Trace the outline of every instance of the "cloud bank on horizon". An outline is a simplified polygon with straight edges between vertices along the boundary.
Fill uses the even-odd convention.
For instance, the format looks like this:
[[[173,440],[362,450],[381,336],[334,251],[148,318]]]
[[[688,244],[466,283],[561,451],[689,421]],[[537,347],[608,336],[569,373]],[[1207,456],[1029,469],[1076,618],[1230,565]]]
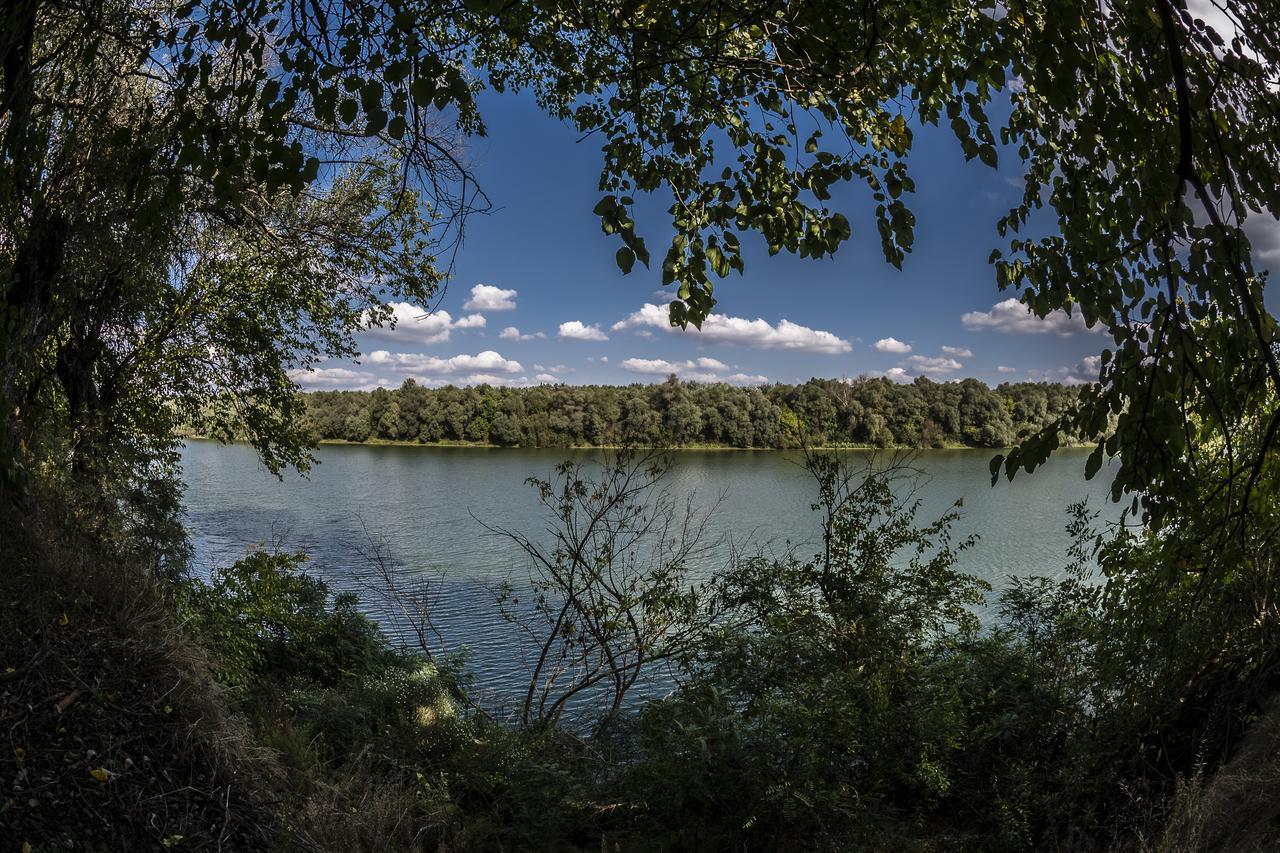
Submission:
[[[996,363],[973,369],[974,347],[949,343],[936,346],[934,355],[892,334],[879,337],[863,351],[896,360],[887,366],[854,354],[855,336],[783,318],[771,320],[712,313],[699,329],[672,327],[665,304],[646,302],[616,321],[571,319],[552,323],[552,331],[506,324],[496,336],[504,347],[535,348],[544,361],[552,350],[560,361],[575,361],[589,374],[580,381],[613,384],[661,381],[671,375],[687,381],[758,385],[775,381],[802,382],[811,377],[881,376],[900,383],[923,377],[951,382],[975,374],[992,382],[1018,379],[1078,384],[1097,379],[1097,356],[1086,356],[1064,366],[1016,368]],[[365,355],[348,363],[322,364],[311,370],[292,370],[288,376],[306,390],[364,389],[399,386],[406,378],[427,386],[492,384],[500,387],[563,383],[565,374],[580,369],[563,363],[551,368],[536,363],[527,371],[523,362],[492,348],[478,348],[472,353],[437,354],[422,351],[466,337],[489,337],[486,312],[521,312],[518,289],[476,283],[462,307],[471,312],[456,317],[444,308],[432,310],[408,303],[391,303],[392,323],[365,331]],[[1011,297],[982,310],[963,311],[951,328],[974,335],[1074,337],[1089,333],[1080,317],[1059,311],[1040,319]],[[703,354],[672,357],[691,347],[698,351],[711,346],[749,364],[731,364],[725,359]],[[606,345],[615,358],[600,354],[584,355]]]

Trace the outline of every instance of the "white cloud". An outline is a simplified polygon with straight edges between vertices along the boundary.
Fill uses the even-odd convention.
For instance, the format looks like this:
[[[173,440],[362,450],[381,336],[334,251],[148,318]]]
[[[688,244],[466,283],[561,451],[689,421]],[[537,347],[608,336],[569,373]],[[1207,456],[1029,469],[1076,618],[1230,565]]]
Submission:
[[[665,374],[696,369],[701,369],[711,371],[726,371],[730,369],[728,365],[714,358],[701,357],[696,359],[679,362],[674,362],[658,359],[646,359],[630,358],[623,361],[620,366],[626,370],[639,373],[661,373]]]
[[[942,346],[941,351],[947,355],[963,358],[970,358],[974,355],[970,349],[961,347]]]
[[[290,370],[287,374],[292,381],[305,388],[351,388],[372,383],[374,379],[373,373],[352,370],[347,368],[334,367],[307,370],[303,369]]]
[[[1240,32],[1232,19],[1217,7],[1213,0],[1188,0],[1187,9],[1193,17],[1199,18],[1211,27],[1228,43]]]
[[[714,358],[700,357],[695,359],[674,362],[662,359],[627,358],[618,365],[624,370],[642,375],[663,376],[674,374],[685,380],[708,383],[717,382],[730,382],[736,384],[757,384],[769,381],[766,377],[738,373],[731,376],[719,375],[731,369],[727,364]]]
[[[1048,370],[1036,370],[1028,371],[1028,375],[1034,380],[1046,382],[1055,382],[1067,385],[1081,385],[1097,382],[1101,365],[1101,356],[1094,355],[1083,358],[1077,365]]]
[[[645,374],[668,374],[677,372],[678,368],[676,364],[665,360],[657,359],[650,359],[628,358],[620,363],[621,368],[630,372]]]
[[[521,341],[527,341],[537,339],[545,339],[546,335],[541,331],[534,333],[522,334],[518,328],[513,326],[507,326],[499,333],[499,338],[504,340]]]
[[[377,339],[406,343],[429,344],[449,341],[452,331],[486,327],[485,316],[478,314],[466,315],[454,320],[448,311],[442,309],[432,312],[410,303],[390,303],[393,326],[369,327],[367,334]],[[365,325],[370,321],[367,312],[362,320]]]
[[[534,377],[539,383],[548,384],[558,384],[561,380],[557,377],[547,373],[539,373]]]
[[[893,337],[888,337],[876,341],[872,346],[877,352],[903,354],[908,353],[912,350],[912,346]]]
[[[1257,260],[1267,262],[1280,261],[1280,221],[1266,214],[1253,213],[1245,222],[1244,231],[1250,242],[1253,257]]]
[[[452,384],[465,385],[478,385],[485,384],[495,386],[518,387],[525,387],[531,384],[526,376],[515,377],[481,373],[469,375]]]
[[[504,289],[484,284],[476,284],[471,291],[471,297],[462,307],[467,310],[478,311],[497,311],[512,310],[516,308],[515,298],[518,292],[513,289]]]
[[[700,331],[691,326],[685,329],[671,326],[667,307],[645,302],[642,308],[612,326],[613,331],[646,327],[698,337],[706,341],[771,349],[783,349],[833,354],[851,351],[850,343],[827,331],[816,330],[783,319],[776,326],[760,318],[753,320],[717,314],[708,314]]]
[[[577,320],[560,323],[558,334],[560,338],[571,340],[590,341],[603,341],[608,340],[607,336],[598,325],[594,324],[588,326]]]
[[[1013,297],[994,304],[989,312],[976,311],[965,313],[961,319],[962,325],[969,330],[993,330],[1004,333],[1023,334],[1038,334],[1051,333],[1064,337],[1077,333],[1089,331],[1080,314],[1070,315],[1065,310],[1055,310],[1042,319],[1031,313],[1028,307]]]
[[[1001,365],[996,367],[996,372],[1003,374],[1008,374],[1015,373],[1017,369],[1013,367]]]
[[[473,371],[489,372],[498,371],[510,374],[519,373],[525,370],[518,361],[510,360],[491,350],[472,355],[462,354],[447,358],[411,353],[391,353],[382,349],[369,354],[366,359],[368,363],[399,372],[410,373],[426,377],[452,376]]]
[[[899,366],[892,367],[884,371],[868,371],[861,376],[872,378],[887,378],[896,383],[905,383],[913,381],[915,377],[911,376],[904,367]]]
[[[960,362],[950,358],[936,357],[929,357],[917,355],[907,359],[905,365],[919,374],[932,375],[940,375],[960,370],[963,366]]]

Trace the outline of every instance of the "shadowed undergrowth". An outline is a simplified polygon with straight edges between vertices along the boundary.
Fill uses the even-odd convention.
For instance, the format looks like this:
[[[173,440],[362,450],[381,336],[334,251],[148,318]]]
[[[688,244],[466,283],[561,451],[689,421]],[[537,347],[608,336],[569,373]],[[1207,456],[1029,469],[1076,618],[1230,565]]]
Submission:
[[[270,751],[256,745],[243,723],[230,713],[218,687],[209,676],[202,655],[176,628],[158,587],[125,558],[115,558],[74,533],[74,526],[44,513],[28,513],[19,520],[9,511],[0,520],[0,685],[1,777],[7,782],[0,809],[6,843],[32,844],[35,849],[138,850],[181,845],[181,849],[248,849],[262,847],[278,828],[272,805],[280,775]]]

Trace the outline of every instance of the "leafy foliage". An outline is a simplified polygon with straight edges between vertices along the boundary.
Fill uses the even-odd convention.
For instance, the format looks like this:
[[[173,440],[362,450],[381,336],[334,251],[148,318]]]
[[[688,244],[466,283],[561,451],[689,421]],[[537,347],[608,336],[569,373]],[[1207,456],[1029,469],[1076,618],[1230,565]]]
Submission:
[[[386,667],[391,659],[383,648],[375,626],[355,608],[355,596],[339,595],[330,603],[326,584],[297,570],[306,557],[292,554],[269,554],[258,550],[228,568],[216,570],[209,584],[192,580],[183,606],[191,616],[190,626],[213,655],[218,680],[234,686],[249,687],[265,680],[285,683],[294,678],[304,683],[328,685],[345,674],[353,677]]]
[[[889,840],[916,815],[927,814],[949,792],[951,767],[964,724],[963,698],[956,686],[956,644],[973,637],[978,625],[972,609],[988,586],[955,570],[956,560],[973,540],[951,541],[952,511],[922,528],[915,525],[918,504],[902,495],[906,480],[903,469],[868,470],[865,477],[854,477],[835,456],[814,456],[808,462],[818,485],[823,550],[810,560],[751,558],[730,571],[716,583],[728,615],[685,662],[686,679],[675,697],[647,711],[642,730],[654,765],[647,767],[646,784],[657,785],[670,772],[675,792],[655,807],[683,808],[699,816],[694,822],[677,814],[657,818],[678,833],[677,845],[771,847],[790,842],[812,849],[843,849],[855,832],[858,847],[896,846]]]
[[[1024,583],[1005,599],[1007,624],[984,635],[972,629],[973,582],[956,573],[945,521],[920,529],[883,479],[860,486],[817,464],[826,538],[818,559],[749,563],[723,579],[723,600],[751,624],[689,648],[686,686],[627,731],[587,744],[558,731],[511,732],[464,713],[450,673],[388,648],[370,623],[284,559],[256,555],[182,596],[190,621],[265,742],[276,747],[311,796],[331,771],[362,772],[412,801],[419,830],[365,835],[464,848],[737,845],[1031,847],[1119,839],[1184,776],[1219,762],[1275,683],[1275,445],[1280,432],[1280,356],[1246,227],[1280,214],[1275,0],[1217,3],[1238,31],[1218,34],[1173,0],[858,3],[406,3],[208,0],[174,3],[12,1],[0,18],[0,511],[25,500],[4,582],[51,579],[30,628],[3,635],[18,664],[0,680],[11,730],[63,754],[89,757],[42,709],[54,688],[72,708],[73,679],[103,678],[92,719],[109,735],[111,695],[146,701],[144,721],[169,755],[217,704],[193,688],[178,727],[141,675],[112,669],[113,655],[187,686],[198,665],[148,653],[138,627],[160,623],[111,591],[79,589],[29,535],[38,500],[61,507],[67,529],[90,543],[65,564],[99,580],[119,580],[91,563],[124,561],[129,590],[181,569],[173,429],[250,437],[271,469],[307,461],[291,370],[352,353],[355,332],[390,320],[389,299],[427,300],[443,277],[433,255],[454,248],[464,216],[482,206],[456,142],[485,132],[475,96],[482,87],[532,90],[547,111],[602,141],[599,218],[624,272],[653,260],[634,213],[639,193],[666,193],[672,238],[660,262],[675,324],[700,323],[714,306],[714,282],[744,268],[743,239],[757,231],[770,251],[825,258],[852,235],[851,219],[828,204],[842,181],[865,187],[886,260],[900,266],[914,241],[909,122],[948,123],[967,159],[1021,164],[1025,196],[996,226],[995,277],[1040,316],[1067,309],[1112,333],[1097,382],[1061,406],[1020,389],[897,390],[885,383],[744,392],[731,406],[724,387],[600,391],[590,407],[564,390],[439,392],[436,414],[419,392],[320,398],[342,415],[341,436],[544,443],[622,437],[783,447],[816,437],[873,443],[1021,445],[993,463],[993,476],[1033,470],[1065,439],[1097,441],[1087,474],[1119,455],[1114,497],[1132,496],[1144,529],[1107,540],[1081,533],[1077,567],[1096,555],[1102,582]],[[119,767],[43,768],[67,803],[109,805],[134,818],[154,799],[122,740],[114,741]],[[214,800],[165,794],[178,828],[214,826]],[[83,836],[112,846],[173,841],[144,821]],[[221,747],[207,742],[173,766],[179,790],[193,789]],[[110,638],[75,647],[56,632],[82,619]],[[41,663],[50,648],[77,665],[53,675]],[[25,754],[13,753],[14,779],[30,788]],[[23,828],[50,825],[37,797]],[[56,614],[63,588],[89,602]],[[210,771],[226,814],[233,785]],[[584,507],[570,488],[566,522]]]
[[[1076,404],[1076,390],[1071,387],[1028,383],[1003,384],[993,389],[976,380],[940,384],[922,378],[906,386],[878,378],[849,381],[816,380],[797,386],[778,384],[755,388],[673,381],[651,386],[545,386],[523,389],[489,387],[428,389],[408,380],[400,389],[365,392],[316,392],[305,394],[303,426],[317,439],[350,441],[389,440],[413,442],[477,441],[506,446],[563,446],[643,444],[673,446],[705,444],[738,447],[796,448],[804,444],[935,447],[957,444],[981,447],[1005,447],[1054,423]]]

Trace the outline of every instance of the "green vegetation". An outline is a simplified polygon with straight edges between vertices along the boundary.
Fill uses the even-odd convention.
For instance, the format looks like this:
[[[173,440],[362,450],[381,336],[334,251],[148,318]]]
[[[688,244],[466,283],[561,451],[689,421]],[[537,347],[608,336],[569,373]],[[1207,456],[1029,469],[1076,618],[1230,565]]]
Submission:
[[[305,406],[301,425],[317,440],[426,443],[465,442],[507,446],[549,447],[646,445],[758,448],[851,445],[878,447],[1007,447],[1060,421],[1078,400],[1077,389],[1058,385],[1030,383],[1003,384],[993,389],[974,379],[942,384],[922,378],[905,385],[883,379],[813,380],[798,386],[777,384],[756,388],[682,382],[673,378],[662,384],[624,386],[540,386],[529,388],[423,388],[410,380],[396,390],[311,392],[302,396]]]
[[[1247,824],[1205,810],[1238,801],[1229,768],[1246,726],[1264,743],[1277,686],[1280,348],[1245,226],[1280,213],[1280,48],[1275,0],[1220,1],[1238,33],[1216,33],[1174,0],[877,3],[389,2],[11,0],[0,12],[0,615],[1,826],[20,849],[777,849],[1140,849],[1151,844],[1275,848],[1277,815],[1252,803]],[[850,218],[827,205],[838,182],[864,186],[886,260],[898,266],[913,244],[912,122],[948,123],[967,159],[1021,164],[1025,196],[997,226],[994,275],[1040,317],[1069,309],[1110,334],[1096,383],[1063,401],[1046,389],[824,384],[742,391],[719,387],[425,391],[300,399],[288,371],[354,353],[356,332],[390,321],[395,298],[423,304],[437,290],[467,214],[485,206],[459,147],[485,131],[478,91],[530,91],[543,109],[601,144],[599,220],[628,273],[653,261],[634,212],[639,193],[671,197],[661,269],[673,323],[697,326],[714,306],[713,283],[743,269],[742,241],[759,237],[770,251],[825,258],[851,236]],[[999,600],[1005,617],[985,632],[968,615],[980,587],[956,572],[948,518],[921,525],[878,470],[851,477],[830,460],[813,459],[823,551],[741,560],[700,587],[688,588],[682,559],[640,560],[648,533],[666,543],[670,506],[626,484],[658,482],[623,462],[535,484],[557,547],[526,549],[542,568],[510,618],[546,651],[522,714],[497,720],[468,702],[465,665],[429,649],[394,649],[350,600],[299,574],[300,557],[256,554],[201,581],[190,576],[176,465],[176,427],[251,440],[271,469],[308,464],[306,418],[332,411],[343,438],[432,432],[415,395],[444,402],[437,422],[462,440],[547,443],[602,436],[767,446],[809,440],[931,445],[936,439],[1017,446],[992,462],[992,476],[1030,473],[1067,439],[1094,442],[1088,475],[1116,456],[1114,498],[1132,500],[1132,528],[1093,532],[1082,509],[1072,575],[1017,584]],[[678,690],[662,701],[628,702],[638,675],[654,663],[671,667]],[[739,414],[727,427],[716,394]]]
[[[30,661],[0,686],[14,738],[18,789],[4,809],[20,838],[93,847],[228,844],[287,849],[745,849],[884,850],[1177,849],[1178,835],[1155,849],[1141,846],[1171,820],[1210,840],[1275,838],[1267,807],[1246,831],[1204,814],[1195,786],[1235,731],[1261,710],[1258,650],[1272,644],[1249,597],[1268,584],[1272,558],[1238,566],[1240,584],[1231,590],[1186,589],[1157,599],[1145,591],[1169,546],[1145,535],[1114,540],[1101,551],[1102,584],[1087,565],[1096,535],[1084,506],[1074,512],[1075,562],[1064,578],[1017,581],[997,599],[1002,621],[983,631],[970,609],[989,588],[955,569],[959,555],[973,544],[950,533],[959,508],[928,522],[903,494],[912,472],[890,466],[850,470],[837,456],[809,455],[821,543],[817,553],[748,554],[692,586],[686,572],[708,509],[685,512],[661,490],[663,465],[655,454],[620,454],[590,467],[565,463],[551,481],[531,481],[553,535],[547,546],[509,530],[541,567],[530,588],[510,584],[496,604],[511,614],[513,636],[526,636],[543,649],[526,702],[509,716],[474,706],[468,696],[465,659],[431,646],[425,630],[417,649],[392,643],[345,597],[306,575],[301,555],[256,552],[203,580],[159,581],[138,555],[97,539],[53,544],[72,519],[42,519],[34,531],[6,525],[3,556],[21,561],[3,583],[12,596],[0,647],[5,660]],[[674,692],[657,700],[628,698],[638,680],[674,673]],[[409,614],[419,611],[402,574],[388,589]],[[1187,605],[1203,596],[1214,606],[1194,612]]]

